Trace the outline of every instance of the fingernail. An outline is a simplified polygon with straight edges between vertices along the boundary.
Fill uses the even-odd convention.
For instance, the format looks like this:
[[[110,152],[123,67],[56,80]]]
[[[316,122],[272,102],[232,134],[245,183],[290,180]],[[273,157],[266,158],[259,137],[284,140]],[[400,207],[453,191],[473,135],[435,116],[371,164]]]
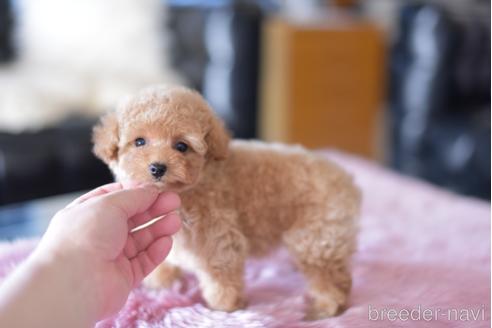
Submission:
[[[121,183],[124,188],[124,189],[128,189],[137,188],[141,186],[143,184],[140,182],[130,180],[128,181],[124,181]]]
[[[155,184],[149,183],[144,183],[138,187],[146,189],[151,189],[157,191],[159,191],[159,189]]]

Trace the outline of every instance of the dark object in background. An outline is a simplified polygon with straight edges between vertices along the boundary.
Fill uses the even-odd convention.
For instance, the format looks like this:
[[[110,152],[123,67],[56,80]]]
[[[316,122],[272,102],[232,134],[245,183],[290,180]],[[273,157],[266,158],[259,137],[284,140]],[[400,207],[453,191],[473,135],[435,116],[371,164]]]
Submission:
[[[13,59],[14,53],[13,49],[12,36],[13,25],[14,23],[11,4],[11,0],[0,0],[0,63],[9,61],[9,60]]]
[[[95,121],[87,119],[74,117],[61,123],[55,128],[45,129],[38,132],[26,132],[19,134],[0,133],[0,204],[19,202],[31,199],[93,188],[99,185],[107,183],[113,180],[108,168],[92,154],[91,133]]]
[[[260,30],[263,14],[261,5],[255,1],[230,1],[215,5],[179,5],[180,1],[169,1],[169,25],[171,37],[172,63],[187,79],[190,85],[203,93],[206,99],[217,112],[221,116],[237,138],[256,138],[256,119],[257,115],[260,42]]]
[[[215,5],[204,6],[204,2],[196,1],[195,5],[172,5],[181,1],[169,1],[169,17],[172,40],[170,49],[174,50],[174,63],[189,81],[191,86],[205,93],[212,105],[225,119],[236,137],[250,138],[255,136],[256,130],[258,58],[259,54],[259,28],[261,23],[262,11],[256,1],[215,1]],[[92,188],[113,180],[106,166],[92,155],[90,137],[93,121],[75,118],[51,128],[47,128],[37,132],[25,132],[18,134],[0,133],[0,205]],[[0,62],[12,59],[13,17],[11,9],[12,2],[8,0],[0,0]],[[227,50],[227,54],[219,50]]]
[[[478,19],[470,19],[466,21],[457,21],[443,9],[432,5],[413,5],[405,5],[401,11],[400,24],[400,36],[393,50],[391,58],[391,116],[393,144],[391,161],[393,166],[402,172],[419,177],[461,193],[490,199],[490,134],[491,130],[490,117],[490,15],[488,23]]]
[[[166,29],[168,29],[170,56],[171,65],[186,78],[188,86],[201,92],[204,78],[204,73],[208,58],[204,43],[204,28],[207,14],[205,10],[200,8],[186,6],[170,5],[169,10]]]
[[[26,132],[15,134],[0,132],[0,205],[21,202],[27,200],[87,189],[112,181],[112,177],[107,167],[92,154],[91,133],[95,120],[90,120],[85,118],[73,117],[51,128],[47,128],[37,132]],[[13,0],[0,0],[0,64],[13,60],[15,56],[13,40],[14,36],[14,29]]]

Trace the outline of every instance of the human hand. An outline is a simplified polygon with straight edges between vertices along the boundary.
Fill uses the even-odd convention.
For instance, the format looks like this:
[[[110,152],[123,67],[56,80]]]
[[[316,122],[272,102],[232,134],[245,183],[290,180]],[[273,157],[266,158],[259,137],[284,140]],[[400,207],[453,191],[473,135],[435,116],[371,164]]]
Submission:
[[[174,211],[181,205],[177,195],[172,193],[160,193],[155,187],[149,186],[123,185],[119,183],[113,183],[96,189],[80,197],[56,214],[43,237],[32,258],[55,265],[67,275],[78,277],[88,301],[93,304],[97,320],[116,312],[124,305],[130,291],[166,257],[172,246],[171,235],[177,232],[180,226],[179,216]],[[166,217],[143,229],[134,232],[130,231],[152,219],[163,215]]]

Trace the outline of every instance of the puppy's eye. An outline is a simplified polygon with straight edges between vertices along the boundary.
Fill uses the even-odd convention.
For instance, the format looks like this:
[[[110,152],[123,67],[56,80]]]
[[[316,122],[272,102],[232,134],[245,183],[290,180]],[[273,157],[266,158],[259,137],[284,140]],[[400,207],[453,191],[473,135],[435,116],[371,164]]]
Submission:
[[[146,143],[145,139],[143,138],[136,138],[134,142],[136,147],[140,147],[145,145]]]
[[[188,145],[186,143],[182,142],[179,142],[175,144],[174,148],[178,151],[182,153],[185,153],[188,149]]]

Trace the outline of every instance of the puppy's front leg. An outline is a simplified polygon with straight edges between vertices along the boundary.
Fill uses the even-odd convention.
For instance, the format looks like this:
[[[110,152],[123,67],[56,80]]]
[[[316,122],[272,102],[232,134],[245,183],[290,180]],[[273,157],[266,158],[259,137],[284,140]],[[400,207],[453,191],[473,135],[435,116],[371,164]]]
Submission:
[[[162,263],[152,272],[144,279],[143,283],[146,287],[151,288],[170,288],[173,282],[181,277],[181,272],[180,268],[164,262]]]
[[[247,252],[247,248],[245,238],[239,231],[232,229],[228,232],[215,236],[214,245],[210,239],[207,243],[206,252],[202,253],[203,264],[196,272],[198,277],[204,298],[210,308],[217,310],[230,312],[241,308],[245,306],[245,302],[243,298],[243,280],[244,264]]]
[[[204,299],[211,309],[230,312],[243,308],[246,304],[243,297],[243,279],[242,274],[243,270],[238,267],[228,267],[221,270],[216,270],[202,271],[198,272],[198,276]]]

